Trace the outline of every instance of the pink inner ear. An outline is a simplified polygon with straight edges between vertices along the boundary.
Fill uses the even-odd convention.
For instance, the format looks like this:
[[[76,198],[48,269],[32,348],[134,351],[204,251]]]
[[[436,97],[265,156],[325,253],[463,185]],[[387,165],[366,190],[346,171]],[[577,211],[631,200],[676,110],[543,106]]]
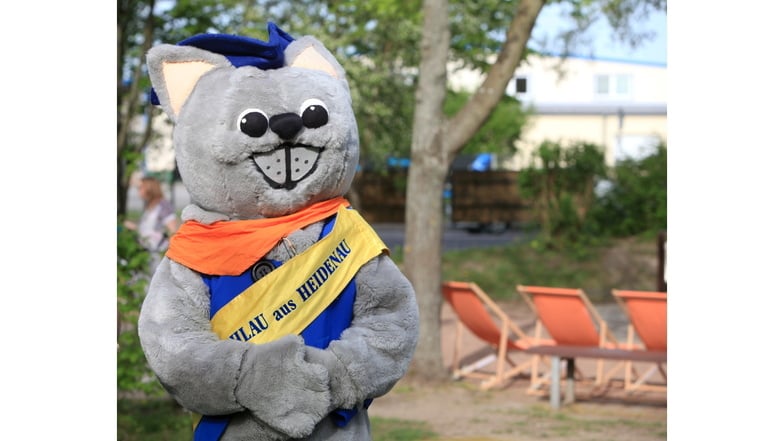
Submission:
[[[322,56],[311,46],[304,50],[295,58],[291,64],[292,67],[298,67],[322,71],[335,78],[338,78],[338,74],[329,62]]]
[[[215,65],[204,61],[182,61],[180,62],[164,62],[162,66],[163,76],[164,77],[170,106],[175,115],[179,114],[181,107],[192,91],[197,81],[207,72],[216,67]]]

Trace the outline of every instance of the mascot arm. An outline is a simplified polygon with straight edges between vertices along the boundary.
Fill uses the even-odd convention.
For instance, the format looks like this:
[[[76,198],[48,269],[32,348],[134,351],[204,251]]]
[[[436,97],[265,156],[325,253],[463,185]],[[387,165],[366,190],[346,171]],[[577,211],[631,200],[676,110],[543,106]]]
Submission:
[[[415,295],[412,285],[388,256],[383,255],[365,264],[357,274],[357,294],[354,307],[354,318],[350,327],[343,332],[340,339],[334,341],[324,350],[308,347],[307,360],[319,363],[328,368],[331,399],[331,408],[351,408],[361,405],[366,399],[380,396],[388,392],[405,373],[413,356],[418,336],[419,320]]]
[[[254,418],[291,437],[307,436],[316,424],[328,413],[329,399],[327,371],[323,366],[305,361],[305,345],[300,336],[288,336],[266,344],[257,345],[231,340],[220,340],[211,329],[209,318],[209,299],[205,285],[196,273],[165,258],[152,280],[140,314],[138,328],[142,346],[150,365],[162,384],[185,408],[204,415],[223,415],[249,410]]]

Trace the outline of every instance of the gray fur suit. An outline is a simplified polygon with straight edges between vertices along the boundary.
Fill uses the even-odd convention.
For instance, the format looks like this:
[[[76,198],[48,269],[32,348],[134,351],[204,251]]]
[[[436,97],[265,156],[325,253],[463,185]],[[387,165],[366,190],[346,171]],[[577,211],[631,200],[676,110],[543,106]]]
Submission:
[[[418,311],[412,285],[387,254],[380,254],[363,265],[355,275],[356,293],[350,325],[323,350],[305,344],[301,336],[291,334],[263,344],[220,338],[212,330],[210,318],[210,292],[200,273],[167,257],[158,266],[141,309],[138,328],[144,353],[162,385],[183,407],[201,415],[233,415],[220,440],[371,440],[366,400],[385,395],[408,370],[418,338]],[[147,59],[150,77],[161,106],[174,124],[175,159],[192,203],[182,211],[183,221],[193,220],[202,224],[286,216],[319,202],[346,195],[353,179],[359,156],[358,133],[345,72],[321,42],[310,36],[291,41],[285,48],[283,66],[264,70],[253,66],[235,67],[225,55],[193,46],[163,44],[150,49]],[[310,248],[319,238],[323,220],[294,230],[263,257],[284,262]],[[335,408],[360,408],[345,427],[337,427],[328,416]],[[303,170],[285,162],[301,161],[308,163]],[[306,117],[304,109],[317,109],[320,113]],[[247,115],[253,115],[257,124],[249,127]]]

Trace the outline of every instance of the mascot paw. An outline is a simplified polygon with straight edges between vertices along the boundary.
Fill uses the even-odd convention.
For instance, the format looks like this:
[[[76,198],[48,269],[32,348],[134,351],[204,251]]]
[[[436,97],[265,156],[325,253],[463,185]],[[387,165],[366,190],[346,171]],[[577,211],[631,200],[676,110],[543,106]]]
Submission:
[[[251,347],[246,354],[235,393],[238,402],[252,413],[254,417],[264,422],[273,428],[295,438],[305,437],[311,433],[317,423],[328,414],[331,397],[328,389],[329,377],[327,369],[320,365],[306,362],[304,358],[305,348],[301,337],[289,335],[268,344]]]

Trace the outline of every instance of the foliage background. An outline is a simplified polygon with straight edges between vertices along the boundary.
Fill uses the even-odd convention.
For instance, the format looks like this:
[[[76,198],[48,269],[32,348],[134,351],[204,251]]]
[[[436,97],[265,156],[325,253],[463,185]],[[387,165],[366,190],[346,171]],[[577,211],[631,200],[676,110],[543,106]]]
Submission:
[[[567,245],[583,244],[609,237],[627,237],[637,235],[652,237],[667,229],[667,152],[666,143],[660,143],[654,147],[652,154],[639,159],[631,158],[622,160],[610,169],[604,162],[604,147],[580,141],[566,146],[554,141],[544,141],[534,152],[532,165],[520,172],[520,186],[522,195],[534,201],[534,213],[541,231],[541,239],[547,246],[562,248]]]

